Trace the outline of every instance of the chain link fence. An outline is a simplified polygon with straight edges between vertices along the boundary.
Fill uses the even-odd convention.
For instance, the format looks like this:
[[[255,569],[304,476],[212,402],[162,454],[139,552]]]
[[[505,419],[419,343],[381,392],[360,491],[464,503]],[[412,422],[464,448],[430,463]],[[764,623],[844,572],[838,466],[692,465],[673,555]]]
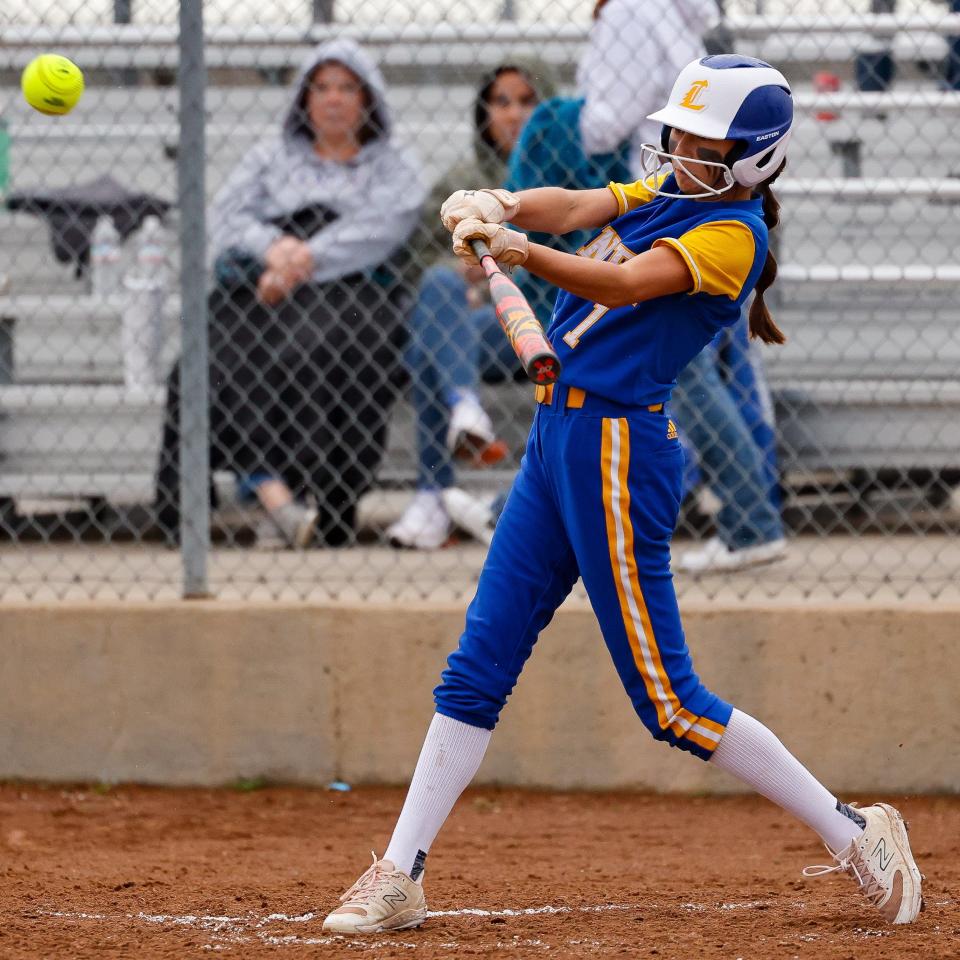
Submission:
[[[678,385],[672,409],[688,451],[688,483],[673,550],[682,598],[956,599],[960,570],[960,421],[959,195],[960,2],[838,2],[731,2],[716,10],[712,0],[499,1],[470,5],[374,0],[274,0],[258,4],[84,0],[29,8],[0,0],[6,26],[0,42],[0,192],[0,578],[5,599],[215,597],[300,600],[466,599],[470,596],[498,510],[520,461],[534,402],[476,278],[455,266],[437,219],[438,204],[454,187],[554,185],[584,187],[637,178],[637,143],[658,136],[641,118],[667,94],[677,69],[703,49],[759,56],[777,65],[792,83],[798,108],[788,169],[775,185],[783,213],[775,244],[781,269],[770,303],[789,343],[760,349],[735,328],[703,353]],[[26,106],[17,87],[25,64],[47,50],[67,55],[84,70],[87,91],[69,116],[45,117]],[[727,554],[771,545],[777,562],[730,572]],[[521,286],[545,321],[553,292],[520,273]],[[574,251],[584,237],[566,236],[558,246]]]

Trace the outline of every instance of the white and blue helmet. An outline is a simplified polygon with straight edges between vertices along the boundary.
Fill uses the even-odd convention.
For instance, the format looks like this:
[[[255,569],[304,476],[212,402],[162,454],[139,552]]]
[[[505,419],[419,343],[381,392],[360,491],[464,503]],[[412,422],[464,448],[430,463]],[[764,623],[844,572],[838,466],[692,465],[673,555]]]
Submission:
[[[778,171],[785,157],[793,120],[793,102],[789,84],[781,72],[762,60],[734,54],[708,56],[694,61],[680,72],[665,107],[648,117],[665,125],[661,146],[643,144],[642,161],[645,172],[656,175],[665,163],[675,164],[684,160],[669,153],[669,132],[674,129],[713,139],[731,139],[739,141],[722,164],[703,164],[725,170],[725,185],[719,188],[712,187],[693,177],[707,192],[698,196],[718,195],[736,184],[754,188]]]

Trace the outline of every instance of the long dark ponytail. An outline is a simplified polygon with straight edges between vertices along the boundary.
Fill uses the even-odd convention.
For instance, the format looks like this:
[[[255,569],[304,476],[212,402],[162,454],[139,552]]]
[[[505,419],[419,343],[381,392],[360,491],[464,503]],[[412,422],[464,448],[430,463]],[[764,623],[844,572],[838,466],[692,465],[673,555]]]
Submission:
[[[749,337],[758,339],[767,344],[782,344],[786,342],[786,336],[775,322],[765,302],[764,295],[776,279],[778,267],[774,254],[768,249],[766,259],[755,289],[755,293],[749,312]],[[769,231],[773,231],[778,225],[780,220],[780,204],[771,189],[773,182],[779,177],[786,165],[785,161],[774,174],[760,185],[759,190],[762,199],[764,220]]]

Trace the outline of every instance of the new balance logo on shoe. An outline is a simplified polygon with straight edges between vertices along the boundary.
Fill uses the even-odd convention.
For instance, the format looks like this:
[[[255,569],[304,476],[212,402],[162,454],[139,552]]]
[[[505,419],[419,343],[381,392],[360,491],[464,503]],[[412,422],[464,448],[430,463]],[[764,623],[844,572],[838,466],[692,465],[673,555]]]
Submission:
[[[895,851],[887,851],[884,838],[880,838],[873,852],[873,856],[877,857],[881,871],[887,870],[895,854]]]
[[[407,900],[406,894],[398,887],[394,886],[391,892],[383,894],[382,898],[385,903],[395,906]]]

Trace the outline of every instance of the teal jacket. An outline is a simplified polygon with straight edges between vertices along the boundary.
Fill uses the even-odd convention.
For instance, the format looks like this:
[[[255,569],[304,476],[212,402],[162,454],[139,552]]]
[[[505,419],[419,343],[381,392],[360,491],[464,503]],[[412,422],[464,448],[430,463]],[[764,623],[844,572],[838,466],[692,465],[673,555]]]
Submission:
[[[605,187],[610,181],[632,182],[629,164],[629,142],[625,141],[614,153],[589,156],[584,153],[580,133],[580,115],[584,102],[582,98],[554,97],[539,104],[525,126],[509,160],[507,188],[513,191],[549,186],[571,189],[591,189]],[[519,268],[513,276],[544,326],[550,321],[557,290],[553,285]],[[591,231],[574,231],[561,236],[536,233],[529,234],[532,241],[566,252],[575,252],[591,237]]]

